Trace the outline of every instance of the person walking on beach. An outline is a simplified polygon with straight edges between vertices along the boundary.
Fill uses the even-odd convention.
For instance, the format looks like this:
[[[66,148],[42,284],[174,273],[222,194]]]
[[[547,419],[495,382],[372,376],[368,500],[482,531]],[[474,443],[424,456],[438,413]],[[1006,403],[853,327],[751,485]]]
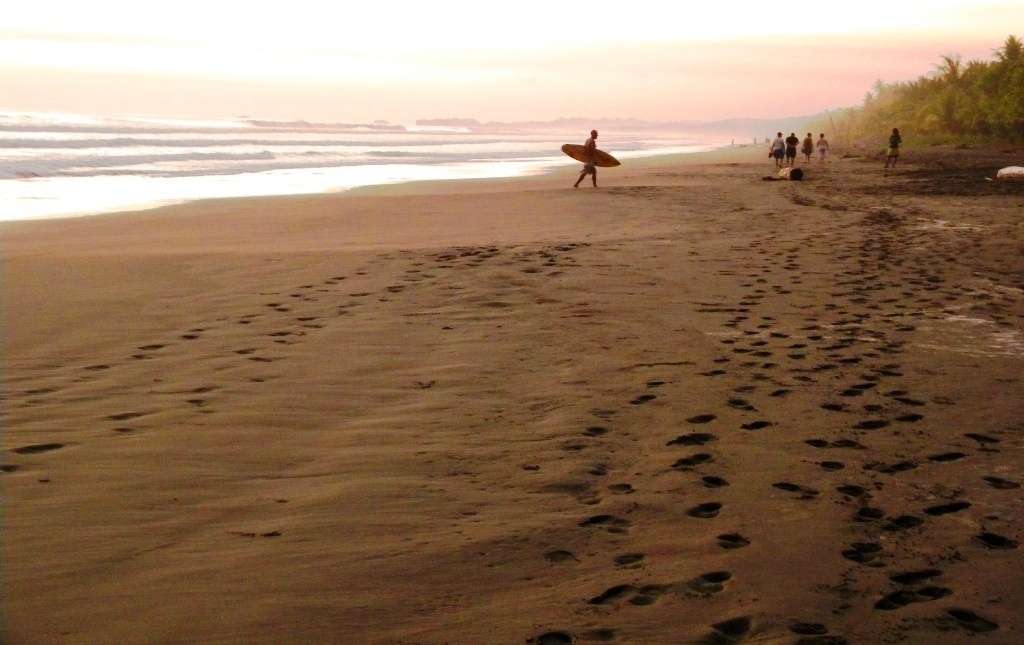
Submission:
[[[800,143],[798,136],[797,138],[794,132],[785,139],[785,157],[790,167],[794,166],[797,153],[797,147]]]
[[[596,149],[596,140],[598,137],[598,132],[592,129],[591,135],[584,144],[584,147],[587,158],[580,175],[573,187],[577,188],[587,174],[592,175],[593,187],[597,188],[596,169],[594,153]]]
[[[814,143],[812,133],[808,132],[805,138],[802,143],[801,151],[805,157],[805,163],[809,163],[812,154],[814,150]]]
[[[778,132],[775,140],[771,143],[770,150],[772,158],[774,158],[777,168],[783,168],[783,159],[785,154],[786,144],[781,132]]]
[[[893,128],[892,133],[889,138],[889,145],[887,153],[887,158],[885,168],[889,168],[891,162],[894,168],[896,164],[899,156],[899,147],[902,142],[898,128]]]
[[[825,134],[821,133],[818,141],[817,142],[817,147],[819,155],[819,163],[824,163],[829,147],[827,140],[825,138]]]

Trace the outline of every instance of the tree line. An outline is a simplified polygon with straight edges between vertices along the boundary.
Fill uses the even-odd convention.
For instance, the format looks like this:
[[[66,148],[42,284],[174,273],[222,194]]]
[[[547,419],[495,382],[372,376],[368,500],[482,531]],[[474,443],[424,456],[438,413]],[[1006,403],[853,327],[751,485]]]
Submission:
[[[959,142],[1024,142],[1024,42],[1012,34],[993,54],[992,61],[975,60],[964,62],[959,54],[942,55],[933,72],[913,80],[888,83],[878,79],[867,93],[861,106],[837,110],[820,115],[808,124],[808,131],[829,132],[838,144],[874,143],[888,136],[893,127],[898,127],[906,140],[922,143]]]

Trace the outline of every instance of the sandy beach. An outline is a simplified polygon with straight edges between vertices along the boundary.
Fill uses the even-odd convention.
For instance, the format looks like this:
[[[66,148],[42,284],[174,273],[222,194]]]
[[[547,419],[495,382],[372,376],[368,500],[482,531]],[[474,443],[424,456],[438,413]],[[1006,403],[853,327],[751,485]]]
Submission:
[[[2,584],[6,643],[332,643],[386,645],[734,644],[1024,643],[1024,381],[1024,183],[987,181],[1000,166],[1021,165],[1024,150],[907,150],[897,170],[883,171],[884,156],[855,156],[808,164],[803,182],[763,181],[776,173],[759,145],[708,154],[647,159],[600,172],[600,188],[572,189],[575,167],[538,178],[407,184],[334,195],[199,202],[145,212],[2,225]]]

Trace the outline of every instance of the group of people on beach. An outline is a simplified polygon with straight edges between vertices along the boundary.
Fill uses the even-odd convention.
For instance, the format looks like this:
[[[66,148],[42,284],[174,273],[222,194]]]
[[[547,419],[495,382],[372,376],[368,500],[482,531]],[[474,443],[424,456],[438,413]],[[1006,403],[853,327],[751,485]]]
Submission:
[[[824,163],[829,150],[829,144],[822,132],[816,142],[809,131],[802,141],[793,133],[783,139],[783,132],[778,132],[774,141],[764,140],[769,147],[768,157],[774,159],[777,168],[794,167],[798,150],[804,155],[806,163],[810,163],[812,154],[817,150],[819,163]],[[592,129],[591,135],[584,144],[585,153],[587,158],[579,177],[573,187],[577,188],[588,174],[592,177],[593,186],[597,188],[597,173],[594,155],[597,149],[596,142],[599,133]],[[899,157],[899,148],[902,142],[898,128],[894,128],[890,136],[885,167],[895,166]]]
[[[819,157],[819,163],[824,163],[829,149],[829,145],[824,133],[820,134],[819,138],[815,144],[812,133],[808,132],[806,137],[802,141],[793,133],[784,138],[782,132],[778,132],[776,138],[769,143],[769,158],[774,159],[777,168],[782,168],[786,166],[793,167],[796,160],[798,148],[805,157],[805,162],[809,163],[816,147]]]

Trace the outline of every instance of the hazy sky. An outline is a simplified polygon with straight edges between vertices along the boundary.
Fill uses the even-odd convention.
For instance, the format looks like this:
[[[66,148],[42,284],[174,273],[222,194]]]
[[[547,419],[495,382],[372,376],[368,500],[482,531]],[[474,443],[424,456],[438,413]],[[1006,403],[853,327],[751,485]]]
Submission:
[[[0,110],[56,111],[201,117],[247,116],[326,121],[411,123],[419,118],[462,117],[507,121],[572,117],[674,120],[795,116],[859,103],[875,79],[906,80],[931,71],[942,53],[986,60],[1010,33],[1024,37],[1024,0],[1003,2],[936,0],[857,0],[845,3],[818,0],[677,2],[638,0],[574,3],[551,0],[394,2],[386,0],[292,0],[274,3],[180,0],[152,3],[135,0],[25,0],[5,7],[0,16]]]

